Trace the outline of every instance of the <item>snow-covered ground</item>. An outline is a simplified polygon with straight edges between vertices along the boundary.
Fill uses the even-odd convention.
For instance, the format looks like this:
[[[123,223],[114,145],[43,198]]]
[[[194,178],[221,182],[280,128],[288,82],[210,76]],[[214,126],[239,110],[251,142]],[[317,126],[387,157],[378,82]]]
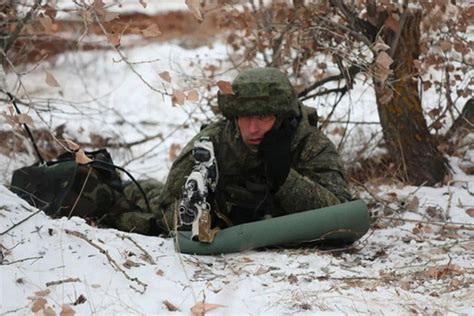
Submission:
[[[58,315],[70,308],[80,315],[129,314],[189,314],[199,301],[216,305],[209,315],[310,314],[474,314],[474,196],[474,176],[465,174],[459,166],[473,163],[474,153],[471,149],[462,157],[449,157],[454,176],[447,186],[435,188],[425,187],[369,186],[360,192],[378,218],[367,235],[350,248],[339,251],[310,248],[261,250],[218,256],[192,256],[175,253],[173,240],[90,227],[80,218],[52,219],[31,207],[7,190],[6,186],[0,186],[0,265],[1,278],[0,315],[32,314]],[[176,43],[154,44],[123,51],[131,62],[151,62],[132,64],[133,70],[114,52],[97,52],[69,53],[59,56],[55,63],[45,63],[20,77],[25,89],[18,92],[19,98],[31,97],[38,106],[28,112],[33,118],[36,127],[67,125],[67,137],[89,143],[93,133],[122,142],[131,142],[161,134],[157,139],[130,148],[111,150],[116,164],[126,166],[137,178],[152,177],[164,181],[174,155],[199,128],[201,122],[212,116],[203,98],[201,107],[192,102],[172,107],[170,99],[154,90],[170,94],[177,89],[188,91],[202,84],[231,79],[234,73],[225,73],[212,79],[206,77],[208,65],[221,65],[228,52],[220,43],[188,51]],[[340,103],[336,118],[342,118],[351,109],[351,120],[373,122],[378,120],[372,88],[360,84]],[[350,134],[342,151],[345,159],[374,133],[381,133],[378,125],[356,125]],[[13,169],[33,162],[35,156],[17,154],[12,157],[0,156],[0,183],[8,184]],[[55,77],[61,87],[51,87],[45,82],[46,71]],[[10,73],[8,80],[11,92],[18,86],[17,78]],[[165,71],[171,72],[172,82],[168,83],[158,76]],[[341,137],[329,127],[328,136],[338,143]],[[217,91],[214,85],[208,93],[203,88],[201,97]],[[11,129],[0,117],[1,130]],[[323,115],[331,109],[320,106],[318,110]],[[7,112],[6,105],[2,104],[0,111]],[[318,100],[307,104],[320,105]],[[44,111],[49,105],[54,111]],[[47,104],[45,98],[55,99]]]

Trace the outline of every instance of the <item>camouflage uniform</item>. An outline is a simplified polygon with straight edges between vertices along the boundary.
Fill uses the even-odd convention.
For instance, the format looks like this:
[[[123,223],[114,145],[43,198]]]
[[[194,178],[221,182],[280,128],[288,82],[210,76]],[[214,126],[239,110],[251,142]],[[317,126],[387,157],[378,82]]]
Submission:
[[[334,145],[309,119],[307,109],[297,100],[296,95],[286,76],[274,68],[265,68],[244,71],[233,82],[234,95],[219,95],[219,106],[225,118],[210,125],[197,134],[186,146],[172,166],[166,183],[154,207],[158,215],[158,226],[166,232],[176,224],[176,210],[179,203],[183,185],[193,166],[192,152],[194,141],[204,136],[209,136],[213,143],[219,172],[219,181],[215,193],[209,197],[212,211],[213,225],[221,227],[258,220],[270,216],[279,216],[327,206],[351,200],[343,174],[343,165]],[[283,184],[276,188],[266,176],[264,162],[256,147],[244,144],[235,120],[236,116],[272,115],[278,117],[273,128],[278,128],[283,121],[290,116],[298,118],[298,123],[291,137],[291,169]]]

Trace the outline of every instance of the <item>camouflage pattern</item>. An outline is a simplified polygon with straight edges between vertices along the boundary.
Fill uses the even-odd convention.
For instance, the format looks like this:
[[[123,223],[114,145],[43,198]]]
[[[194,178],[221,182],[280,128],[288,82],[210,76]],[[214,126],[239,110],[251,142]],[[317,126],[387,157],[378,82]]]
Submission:
[[[295,91],[286,75],[277,69],[269,67],[267,68],[257,68],[243,71],[236,77],[232,83],[232,87],[234,94],[218,94],[218,105],[221,112],[226,118],[231,119],[240,116],[253,116],[275,114],[289,114],[295,116],[299,116],[299,103]]]
[[[219,182],[215,192],[208,197],[211,204],[213,227],[224,228],[228,226],[262,219],[271,216],[279,216],[332,205],[352,200],[343,176],[343,166],[335,147],[325,135],[316,127],[317,113],[301,104],[286,76],[274,68],[245,70],[233,82],[234,95],[218,95],[219,107],[226,118],[209,125],[199,133],[187,144],[173,164],[165,184],[152,180],[141,181],[141,185],[147,193],[152,213],[148,213],[142,194],[133,182],[127,185],[122,193],[96,180],[97,191],[91,201],[115,194],[111,199],[118,203],[106,212],[101,222],[108,226],[127,231],[153,235],[169,232],[177,228],[177,211],[182,192],[182,188],[193,167],[194,162],[192,151],[195,141],[205,136],[209,137],[213,143],[219,171]],[[270,190],[274,186],[264,174],[264,163],[254,146],[248,146],[243,143],[235,119],[239,116],[264,115],[275,114],[279,122],[287,115],[299,117],[299,123],[291,141],[291,170],[286,180],[275,193]],[[180,227],[177,229],[189,229],[189,227]],[[104,194],[105,189],[111,191]]]
[[[277,216],[333,205],[351,200],[351,196],[347,188],[343,173],[343,165],[334,145],[330,141],[318,128],[310,124],[306,111],[299,111],[302,113],[300,122],[292,141],[291,149],[292,153],[291,171],[285,182],[273,196],[274,203],[267,206],[263,213],[250,212],[234,202],[237,194],[250,199],[258,196],[251,192],[236,192],[245,190],[246,184],[250,182],[265,187],[269,185],[262,171],[264,169],[262,160],[257,153],[242,142],[235,120],[221,120],[205,128],[189,142],[171,168],[167,181],[159,198],[160,204],[159,208],[163,211],[167,222],[172,224],[181,193],[181,189],[192,168],[193,160],[191,153],[194,141],[203,136],[209,136],[213,142],[219,170],[219,183],[212,201],[213,221],[214,226],[223,227],[261,219],[262,217]],[[168,228],[161,217],[157,223],[165,232]]]

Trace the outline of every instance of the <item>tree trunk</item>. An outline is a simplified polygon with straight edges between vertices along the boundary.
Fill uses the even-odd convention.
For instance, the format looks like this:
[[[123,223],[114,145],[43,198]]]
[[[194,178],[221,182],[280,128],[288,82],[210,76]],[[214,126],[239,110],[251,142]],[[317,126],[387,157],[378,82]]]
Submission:
[[[393,98],[386,103],[386,92],[388,88],[375,80],[375,86],[378,110],[384,137],[389,153],[393,156],[400,167],[402,179],[414,185],[433,185],[443,180],[445,176],[449,174],[449,166],[446,160],[438,150],[433,137],[429,132],[423,113],[418,91],[418,85],[415,75],[417,71],[414,65],[414,61],[419,55],[420,24],[421,11],[406,12],[406,18],[402,28],[396,49],[392,57],[394,60],[392,66],[393,74],[389,79],[393,93]],[[382,34],[385,43],[392,44],[396,36],[395,32],[385,28]]]

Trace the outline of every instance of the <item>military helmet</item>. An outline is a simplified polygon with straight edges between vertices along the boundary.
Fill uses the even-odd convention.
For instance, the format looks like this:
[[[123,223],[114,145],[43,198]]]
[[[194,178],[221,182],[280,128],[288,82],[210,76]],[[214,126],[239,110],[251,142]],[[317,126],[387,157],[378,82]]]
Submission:
[[[267,67],[269,68],[257,68],[243,71],[236,77],[232,83],[233,94],[223,94],[219,92],[218,97],[218,105],[221,112],[226,118],[231,119],[240,116],[255,116],[276,115],[285,114],[293,116],[299,116],[299,103],[296,93],[287,76],[276,68]]]

